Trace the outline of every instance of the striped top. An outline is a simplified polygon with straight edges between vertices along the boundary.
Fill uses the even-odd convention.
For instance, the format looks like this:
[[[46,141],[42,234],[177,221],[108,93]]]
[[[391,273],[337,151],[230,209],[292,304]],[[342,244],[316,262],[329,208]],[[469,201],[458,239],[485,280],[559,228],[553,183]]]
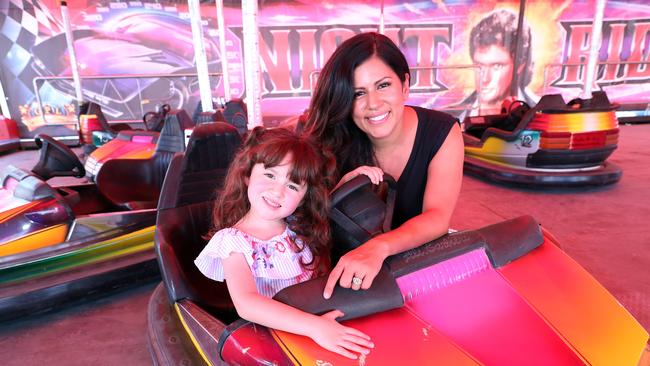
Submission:
[[[217,281],[224,281],[224,273],[221,259],[229,257],[232,252],[243,253],[255,279],[257,289],[260,294],[268,297],[272,297],[283,288],[308,280],[312,277],[314,271],[303,268],[301,262],[309,263],[312,259],[312,254],[309,248],[305,246],[301,252],[294,252],[295,233],[287,227],[284,232],[267,240],[261,240],[235,228],[228,228],[220,230],[213,236],[194,262],[200,271],[207,277]]]

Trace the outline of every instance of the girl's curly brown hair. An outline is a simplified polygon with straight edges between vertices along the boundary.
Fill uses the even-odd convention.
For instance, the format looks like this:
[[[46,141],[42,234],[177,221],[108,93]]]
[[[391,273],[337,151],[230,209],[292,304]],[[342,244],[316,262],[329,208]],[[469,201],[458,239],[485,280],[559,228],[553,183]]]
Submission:
[[[282,128],[266,129],[262,127],[256,127],[251,131],[230,165],[223,187],[217,191],[217,198],[213,211],[213,225],[208,237],[221,229],[234,226],[251,209],[247,194],[247,181],[254,165],[260,163],[267,167],[277,166],[289,153],[292,157],[290,179],[294,182],[307,185],[307,190],[302,202],[291,216],[286,219],[287,225],[312,252],[315,260],[302,265],[314,270],[318,274],[324,274],[330,267],[330,230],[328,218],[329,204],[329,194],[328,189],[335,174],[335,163],[331,154],[324,154],[315,142],[305,136],[300,136],[288,129]]]

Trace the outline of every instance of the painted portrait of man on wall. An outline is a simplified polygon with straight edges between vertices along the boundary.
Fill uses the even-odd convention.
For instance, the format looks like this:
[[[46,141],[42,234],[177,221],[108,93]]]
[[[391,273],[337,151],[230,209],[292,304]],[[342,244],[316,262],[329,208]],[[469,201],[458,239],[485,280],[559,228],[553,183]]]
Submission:
[[[469,40],[469,50],[472,63],[477,66],[475,73],[475,91],[466,98],[461,104],[469,106],[459,117],[463,118],[468,115],[493,114],[500,112],[502,101],[511,96],[518,100],[522,100],[532,106],[536,103],[537,98],[525,89],[532,79],[531,35],[530,28],[522,23],[521,32],[518,28],[518,18],[516,14],[508,10],[500,9],[492,12],[480,20],[471,30]]]

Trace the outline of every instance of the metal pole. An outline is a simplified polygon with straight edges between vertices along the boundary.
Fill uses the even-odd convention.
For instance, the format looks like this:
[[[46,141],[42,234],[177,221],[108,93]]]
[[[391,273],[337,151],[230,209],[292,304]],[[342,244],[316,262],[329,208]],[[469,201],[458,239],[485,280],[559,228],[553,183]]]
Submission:
[[[2,115],[5,117],[10,119],[11,117],[9,109],[7,102],[7,99],[2,85],[2,81],[0,79],[0,110],[2,111]]]
[[[224,89],[224,97],[226,102],[231,99],[229,79],[228,61],[226,45],[226,29],[223,6],[223,0],[215,0],[217,12],[218,30],[219,42],[221,59],[222,71],[222,82]]]
[[[64,28],[67,47],[70,60],[70,65],[72,73],[73,79],[73,84],[75,89],[76,99],[78,103],[81,103],[83,100],[82,90],[79,75],[76,57],[74,46],[74,41],[72,33],[68,9],[66,0],[62,0],[60,4],[61,4],[61,11]]]
[[[202,111],[206,112],[214,110],[213,106],[208,69],[203,33],[203,28],[201,24],[200,7],[199,0],[188,0],[188,4],[190,15],[192,33],[195,55],[195,60],[198,78],[201,101]]]
[[[384,16],[384,0],[381,0],[380,12],[379,31],[380,34],[384,34],[385,25]]]
[[[257,13],[258,7],[257,0],[242,0],[242,7],[243,34],[244,48],[244,65],[248,119],[248,128],[251,129],[257,126],[262,126],[261,95],[261,78],[259,42],[259,36],[257,22]]]
[[[523,37],[521,33],[525,31],[524,27],[525,7],[525,0],[520,0],[520,4],[518,18],[517,33],[515,41],[516,42],[515,51],[513,58],[513,62],[514,68],[510,88],[510,92],[511,96],[518,97],[519,81],[520,74],[517,71],[520,66],[519,64],[519,60],[522,50],[522,43]],[[524,70],[525,73],[528,70]]]
[[[592,32],[590,49],[583,92],[581,97],[589,100],[592,96],[592,86],[594,82],[599,50],[601,45],[602,37],[602,25],[604,16],[604,12],[606,0],[596,0],[596,6],[594,22],[592,26]]]

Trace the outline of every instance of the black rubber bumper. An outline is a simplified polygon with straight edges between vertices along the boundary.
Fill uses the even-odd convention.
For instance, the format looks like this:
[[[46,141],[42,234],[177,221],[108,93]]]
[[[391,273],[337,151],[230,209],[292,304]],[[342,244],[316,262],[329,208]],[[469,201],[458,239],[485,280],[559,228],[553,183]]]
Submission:
[[[514,167],[495,164],[471,157],[466,156],[464,162],[464,172],[470,175],[479,177],[490,181],[507,184],[537,188],[573,187],[601,186],[615,183],[621,179],[622,171],[618,165],[606,161],[599,168],[591,170],[569,171],[563,171],[559,170],[551,172],[545,171],[528,170]]]

